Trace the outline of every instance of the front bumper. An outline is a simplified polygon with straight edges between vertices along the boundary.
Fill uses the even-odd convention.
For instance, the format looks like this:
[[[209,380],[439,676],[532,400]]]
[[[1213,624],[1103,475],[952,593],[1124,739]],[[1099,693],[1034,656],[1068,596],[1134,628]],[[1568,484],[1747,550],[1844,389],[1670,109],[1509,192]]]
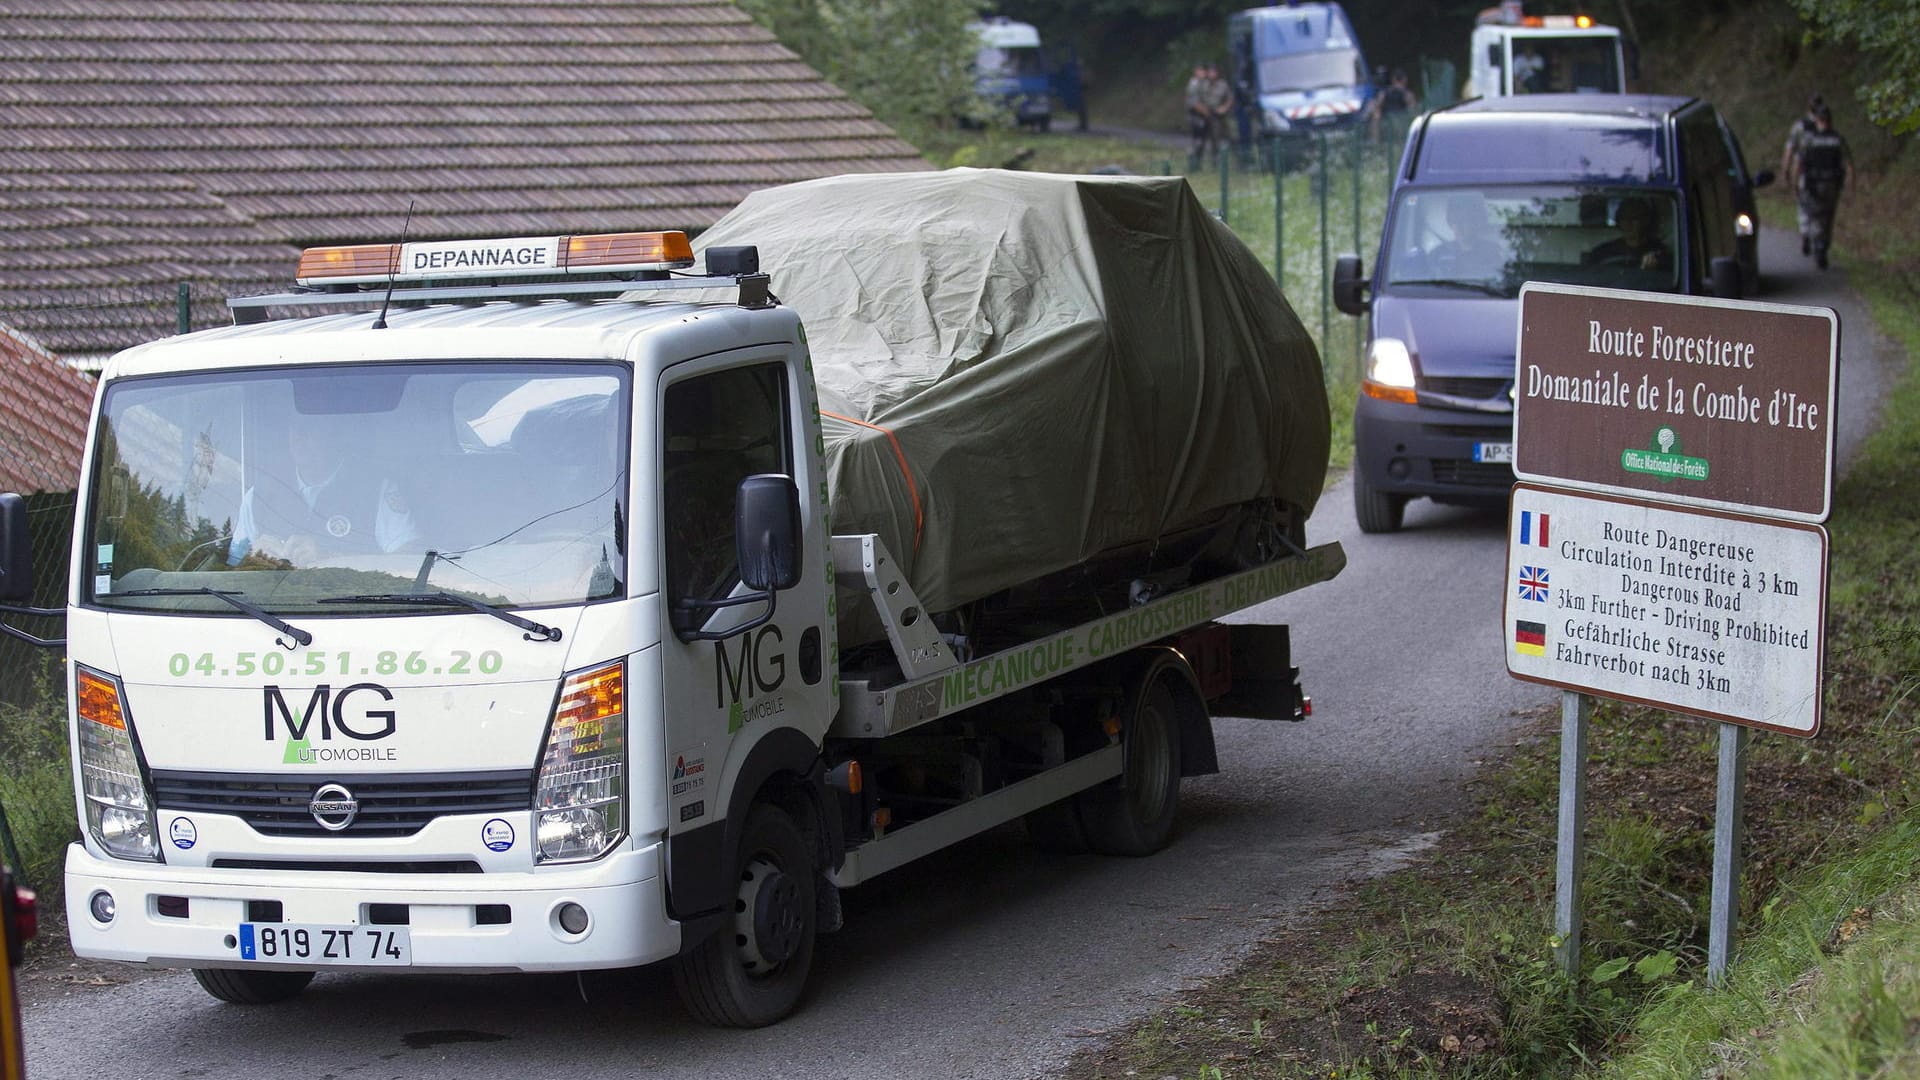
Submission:
[[[74,952],[83,957],[175,967],[276,966],[241,960],[234,939],[239,924],[266,905],[279,904],[279,922],[374,925],[373,905],[381,905],[379,922],[391,923],[402,909],[411,940],[411,967],[368,967],[363,970],[458,972],[567,971],[635,966],[670,957],[680,950],[680,926],[665,914],[661,844],[616,852],[593,863],[536,873],[520,872],[422,874],[241,869],[146,864],[96,858],[77,843],[69,847],[66,871],[67,915]],[[568,900],[584,907],[592,919],[584,934],[569,935],[559,925],[555,910]],[[118,911],[111,923],[101,923],[90,914],[89,898],[102,889],[112,894]],[[359,965],[328,965],[326,970],[362,970]]]
[[[1354,431],[1356,468],[1371,488],[1386,493],[1471,501],[1505,499],[1515,479],[1510,464],[1476,460],[1476,446],[1513,443],[1512,414],[1474,412],[1392,402],[1361,396],[1356,407]]]

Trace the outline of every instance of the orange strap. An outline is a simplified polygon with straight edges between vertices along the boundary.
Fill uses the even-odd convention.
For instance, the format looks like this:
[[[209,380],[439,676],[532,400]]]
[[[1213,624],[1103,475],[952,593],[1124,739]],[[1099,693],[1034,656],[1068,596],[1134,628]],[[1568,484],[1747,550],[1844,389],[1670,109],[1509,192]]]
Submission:
[[[885,435],[892,447],[899,465],[907,482],[914,512],[915,524],[914,549],[916,554],[921,543],[924,519],[919,495],[908,460],[899,442],[891,430],[862,420],[822,410],[823,415],[877,431]]]

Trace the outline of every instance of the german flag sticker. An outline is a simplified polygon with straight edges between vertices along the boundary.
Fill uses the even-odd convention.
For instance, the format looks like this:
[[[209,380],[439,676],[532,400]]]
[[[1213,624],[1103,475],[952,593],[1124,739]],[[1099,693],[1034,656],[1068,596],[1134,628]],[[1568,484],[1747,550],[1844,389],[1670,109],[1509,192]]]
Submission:
[[[1541,622],[1533,622],[1516,620],[1515,626],[1514,647],[1517,652],[1528,655],[1545,656],[1545,624]]]

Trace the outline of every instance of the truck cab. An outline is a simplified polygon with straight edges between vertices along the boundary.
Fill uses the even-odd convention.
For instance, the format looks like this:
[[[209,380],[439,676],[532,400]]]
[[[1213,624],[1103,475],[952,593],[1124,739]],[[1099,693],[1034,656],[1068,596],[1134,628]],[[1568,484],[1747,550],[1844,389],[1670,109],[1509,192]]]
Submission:
[[[1624,93],[1627,88],[1627,68],[1622,38],[1618,28],[1599,24],[1586,15],[1520,16],[1513,21],[1494,21],[1477,23],[1470,36],[1469,61],[1470,79],[1465,96],[1501,97],[1542,93]]]
[[[1230,68],[1239,108],[1250,118],[1249,128],[1265,137],[1306,136],[1318,131],[1343,130],[1359,123],[1375,91],[1357,36],[1341,4],[1333,2],[1303,2],[1241,11],[1230,18],[1228,36]]]
[[[1336,259],[1332,301],[1341,312],[1367,319],[1367,348],[1355,410],[1352,488],[1358,522],[1367,533],[1399,530],[1408,500],[1423,496],[1445,504],[1500,502],[1510,489],[1518,293],[1527,280],[1671,293],[1736,297],[1758,289],[1758,269],[1748,262],[1757,230],[1751,190],[1772,180],[1769,173],[1748,177],[1734,135],[1710,103],[1682,97],[1564,94],[1469,101],[1419,117],[1411,128],[1371,276],[1354,253]]]

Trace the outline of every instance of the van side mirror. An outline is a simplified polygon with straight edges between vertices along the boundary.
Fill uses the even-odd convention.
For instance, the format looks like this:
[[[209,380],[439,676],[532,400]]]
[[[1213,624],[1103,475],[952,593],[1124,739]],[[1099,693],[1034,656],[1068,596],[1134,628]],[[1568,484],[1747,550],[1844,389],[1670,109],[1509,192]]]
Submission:
[[[1500,70],[1503,66],[1503,58],[1501,44],[1496,42],[1489,45],[1487,52],[1489,66],[1495,70]]]
[[[763,593],[791,588],[799,582],[801,573],[802,527],[797,487],[791,477],[781,474],[754,474],[741,480],[736,496],[736,547],[741,580],[749,588]]]
[[[1370,310],[1370,300],[1366,295],[1369,283],[1363,276],[1361,257],[1355,254],[1342,254],[1336,258],[1332,287],[1332,297],[1335,307],[1344,314],[1357,317]]]
[[[29,532],[26,499],[15,493],[0,494],[0,602],[30,604],[34,588],[31,541]]]
[[[1726,299],[1739,299],[1743,292],[1742,270],[1736,258],[1722,256],[1712,259],[1710,266],[1710,290],[1712,295]]]
[[[1756,189],[1770,185],[1775,179],[1775,173],[1771,170],[1765,170],[1763,169],[1751,178],[1751,186]]]

